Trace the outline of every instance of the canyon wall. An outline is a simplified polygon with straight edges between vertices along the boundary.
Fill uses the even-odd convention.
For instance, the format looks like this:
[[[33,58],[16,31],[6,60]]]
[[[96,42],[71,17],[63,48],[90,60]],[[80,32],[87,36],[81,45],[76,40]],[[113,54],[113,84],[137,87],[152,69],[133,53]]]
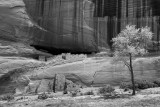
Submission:
[[[38,47],[53,50],[53,52],[58,49],[75,52],[90,52],[97,51],[101,48],[105,48],[109,49],[112,45],[111,39],[117,35],[127,24],[133,24],[139,27],[150,26],[154,34],[153,41],[159,41],[159,23],[160,19],[159,6],[160,2],[157,0],[0,0],[0,39],[12,41],[17,41],[29,44]],[[159,43],[152,47],[156,49],[160,49],[156,47],[158,47]]]
[[[80,5],[84,5],[84,1],[77,1],[77,3],[74,2],[74,0],[65,1],[61,2],[52,0],[18,0],[1,0],[0,3],[0,39],[2,39],[8,41],[20,42],[25,43],[36,46],[41,47],[66,50],[70,51],[87,52],[97,51],[97,46],[95,42],[94,33],[94,29],[90,27],[86,24],[90,22],[92,26],[92,20],[83,21],[84,19],[84,14],[86,14],[82,11],[81,13],[82,6]],[[91,3],[86,3],[87,7],[89,7]],[[79,4],[79,10],[77,7]],[[72,11],[75,9],[77,11]],[[86,13],[89,14],[90,16],[90,13]],[[78,12],[80,13],[75,13]]]
[[[29,28],[34,26],[31,20],[25,10],[27,9],[25,9],[25,5],[23,1],[24,0],[1,0],[0,3],[0,37],[1,41],[3,38],[3,40],[12,41],[26,41],[30,39],[28,38],[32,38],[28,35],[28,32]]]
[[[58,49],[62,49],[66,50],[75,51],[88,52],[97,51],[98,47],[97,42],[97,36],[94,29],[94,20],[93,16],[94,6],[92,2],[87,0],[24,0],[24,1],[26,5],[27,11],[32,19],[40,26],[44,29],[40,31],[37,29],[32,32],[29,34],[34,36],[34,43],[33,45],[37,46],[48,47],[52,47]]]
[[[30,16],[38,25],[42,27],[46,31],[43,31],[37,35],[38,32],[34,30],[36,33],[31,32],[35,36],[34,40],[34,44],[39,46],[52,47],[59,49],[68,49],[76,51],[81,51],[85,52],[98,51],[101,47],[107,48],[111,48],[112,44],[111,40],[123,29],[124,29],[127,24],[132,24],[138,27],[143,27],[147,26],[151,27],[152,31],[154,32],[154,36],[153,40],[155,41],[159,41],[159,27],[160,20],[159,16],[160,16],[159,8],[160,0],[24,0],[26,5],[27,11]],[[159,42],[152,47],[153,50],[157,50],[159,45]]]

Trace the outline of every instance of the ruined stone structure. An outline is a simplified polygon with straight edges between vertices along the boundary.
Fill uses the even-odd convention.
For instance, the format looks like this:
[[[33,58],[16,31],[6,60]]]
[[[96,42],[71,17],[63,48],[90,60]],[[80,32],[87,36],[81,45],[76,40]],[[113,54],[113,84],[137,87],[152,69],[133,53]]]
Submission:
[[[1,15],[0,16],[1,20],[0,29],[1,34],[0,37],[2,38],[21,41],[28,41],[25,43],[28,43],[39,48],[43,48],[52,50],[57,49],[69,51],[80,52],[89,52],[98,51],[101,47],[109,48],[112,46],[112,42],[110,40],[114,37],[128,24],[133,24],[138,26],[136,27],[150,26],[154,34],[153,41],[159,41],[159,30],[160,2],[159,0],[0,0],[0,7],[7,7],[7,15],[0,11]],[[156,44],[156,46],[152,46],[157,50],[157,46],[160,44]],[[6,22],[4,19],[9,16],[9,18]]]

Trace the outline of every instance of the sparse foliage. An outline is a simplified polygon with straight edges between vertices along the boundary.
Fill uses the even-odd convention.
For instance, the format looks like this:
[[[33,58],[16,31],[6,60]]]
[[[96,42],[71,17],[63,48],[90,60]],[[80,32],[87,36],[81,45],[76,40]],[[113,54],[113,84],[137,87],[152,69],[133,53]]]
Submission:
[[[113,38],[113,44],[115,51],[114,55],[119,57],[120,56],[124,57],[125,56],[129,56],[129,54],[132,54],[132,56],[139,55],[143,55],[147,53],[147,47],[149,43],[152,43],[151,38],[152,40],[153,33],[151,32],[149,27],[147,27],[136,29],[136,26],[134,25],[127,25],[125,29],[121,31],[121,32],[117,37]]]
[[[87,91],[89,92],[84,93],[84,95],[94,95],[94,93],[91,89],[91,91]]]
[[[0,98],[2,100],[9,101],[14,100],[14,96],[9,94],[7,95],[5,95]]]
[[[75,90],[70,92],[72,97],[75,97],[79,95],[82,95],[81,91],[78,89]]]
[[[38,95],[38,99],[44,100],[48,98],[48,95],[45,93],[41,93],[43,94]]]
[[[158,86],[156,83],[158,82],[159,81],[154,81],[152,82],[153,81],[145,80],[135,80],[135,89],[137,90],[141,89],[145,89],[149,88],[158,87]],[[130,82],[123,82],[120,84],[120,88],[125,89],[125,90],[128,89],[132,89],[132,83]],[[155,83],[153,83],[155,82],[157,82]]]
[[[135,86],[134,79],[133,66],[132,61],[134,56],[139,55],[143,55],[147,53],[147,48],[150,43],[152,43],[152,39],[153,33],[151,32],[149,27],[145,27],[139,28],[137,29],[135,25],[127,25],[125,29],[120,32],[120,34],[116,37],[112,39],[113,43],[114,50],[115,62],[120,61],[124,62],[124,63],[128,68],[131,74],[131,79],[133,87],[133,91],[132,95],[135,95]]]
[[[159,88],[160,86],[160,79],[157,79],[153,81],[153,83],[158,85]]]
[[[109,85],[106,86],[99,89],[99,91],[100,94],[112,94],[110,93],[114,92],[115,89],[113,89],[115,88]]]
[[[72,97],[76,97],[78,93],[77,91],[73,91],[72,93],[71,91],[71,95]]]
[[[110,99],[119,98],[119,95],[117,93],[116,95],[115,88],[109,85],[106,85],[106,86],[99,89],[99,94],[101,94],[102,95],[104,99]]]

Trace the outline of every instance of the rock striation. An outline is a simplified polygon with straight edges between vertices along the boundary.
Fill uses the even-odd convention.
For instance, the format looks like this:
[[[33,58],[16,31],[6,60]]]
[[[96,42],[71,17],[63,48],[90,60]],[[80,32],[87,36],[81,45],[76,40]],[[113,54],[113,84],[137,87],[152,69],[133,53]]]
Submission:
[[[12,41],[24,42],[34,46],[38,48],[43,48],[52,51],[58,50],[74,52],[93,52],[98,51],[102,48],[108,48],[112,46],[112,38],[116,36],[127,24],[133,24],[139,27],[149,26],[155,34],[153,40],[158,42],[158,44],[152,44],[155,46],[151,47],[155,50],[159,49],[159,13],[159,6],[160,2],[157,0],[131,0],[129,1],[123,0],[64,0],[12,0],[0,0],[0,39],[6,39]]]
[[[59,74],[57,73],[55,84],[54,84],[55,76],[55,75],[50,76],[52,77],[47,77],[39,75],[36,71],[35,73],[34,70],[39,69],[42,67],[46,66],[46,63],[41,61],[37,61],[32,59],[17,57],[4,57],[6,58],[0,57],[1,61],[0,62],[0,95],[5,94],[27,94],[36,94],[44,92],[53,92],[53,85],[56,85],[55,86],[56,91],[63,91],[65,82],[67,83],[67,90],[70,91],[74,90],[79,89],[81,85],[78,85],[67,79],[65,77],[63,74]]]
[[[27,44],[39,47],[67,50],[70,51],[78,51],[85,52],[96,51],[97,49],[93,35],[93,29],[89,27],[82,25],[86,22],[82,22],[83,19],[82,14],[77,14],[74,19],[74,12],[70,12],[77,7],[73,7],[74,1],[62,2],[62,5],[58,2],[51,0],[44,1],[44,0],[1,0],[0,3],[0,39],[3,40],[18,42],[27,43]],[[60,9],[54,6],[58,6],[61,5]],[[76,18],[79,18],[82,17],[78,22]],[[78,2],[81,4],[84,2]],[[52,5],[55,4],[56,3],[56,5]],[[91,4],[86,4],[89,5]]]
[[[27,58],[17,57],[0,57],[0,95],[3,94],[12,93],[17,94],[36,93],[49,92],[53,92],[53,88],[54,82],[56,83],[55,88],[56,86],[56,91],[62,91],[64,88],[65,81],[66,83],[67,81],[68,91],[73,91],[85,86],[101,86],[104,84],[118,85],[123,81],[130,81],[130,72],[129,72],[127,67],[122,63],[121,62],[117,63],[113,63],[113,61],[111,57],[105,57],[87,58],[84,60],[77,61],[69,63],[63,63],[59,64],[40,61],[35,60]],[[135,79],[143,79],[152,80],[159,79],[160,73],[159,74],[160,66],[160,57],[147,57],[145,58],[136,58],[133,62],[133,66],[135,77]],[[56,82],[54,81],[55,79],[55,74],[57,75],[56,78]]]
[[[22,1],[24,0],[1,0],[0,3],[0,39],[2,39],[10,41],[17,41],[21,42],[19,41],[27,42],[29,39],[30,38],[28,34],[28,29],[33,26],[34,26],[26,11],[24,2]]]

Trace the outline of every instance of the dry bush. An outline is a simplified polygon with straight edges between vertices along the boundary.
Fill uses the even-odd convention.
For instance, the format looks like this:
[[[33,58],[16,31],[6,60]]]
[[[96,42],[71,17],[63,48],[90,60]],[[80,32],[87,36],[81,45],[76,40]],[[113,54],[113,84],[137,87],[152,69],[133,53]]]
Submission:
[[[2,100],[9,101],[14,100],[14,96],[10,94],[6,95],[5,95],[0,98]]]
[[[38,95],[38,99],[44,100],[48,98],[48,95],[45,93],[41,93],[43,94]]]
[[[89,91],[85,93],[83,94],[85,95],[94,95],[94,92],[93,91]]]
[[[135,80],[135,88],[136,90],[143,89],[151,88],[158,87],[158,85],[160,82],[160,81],[157,80],[156,82],[156,80],[152,82],[153,81],[143,80]],[[120,88],[125,89],[132,89],[132,85],[131,82],[123,82],[120,84]]]
[[[99,94],[112,94],[110,93],[114,92],[115,89],[113,89],[115,88],[109,85],[106,85],[106,86],[99,89]]]

